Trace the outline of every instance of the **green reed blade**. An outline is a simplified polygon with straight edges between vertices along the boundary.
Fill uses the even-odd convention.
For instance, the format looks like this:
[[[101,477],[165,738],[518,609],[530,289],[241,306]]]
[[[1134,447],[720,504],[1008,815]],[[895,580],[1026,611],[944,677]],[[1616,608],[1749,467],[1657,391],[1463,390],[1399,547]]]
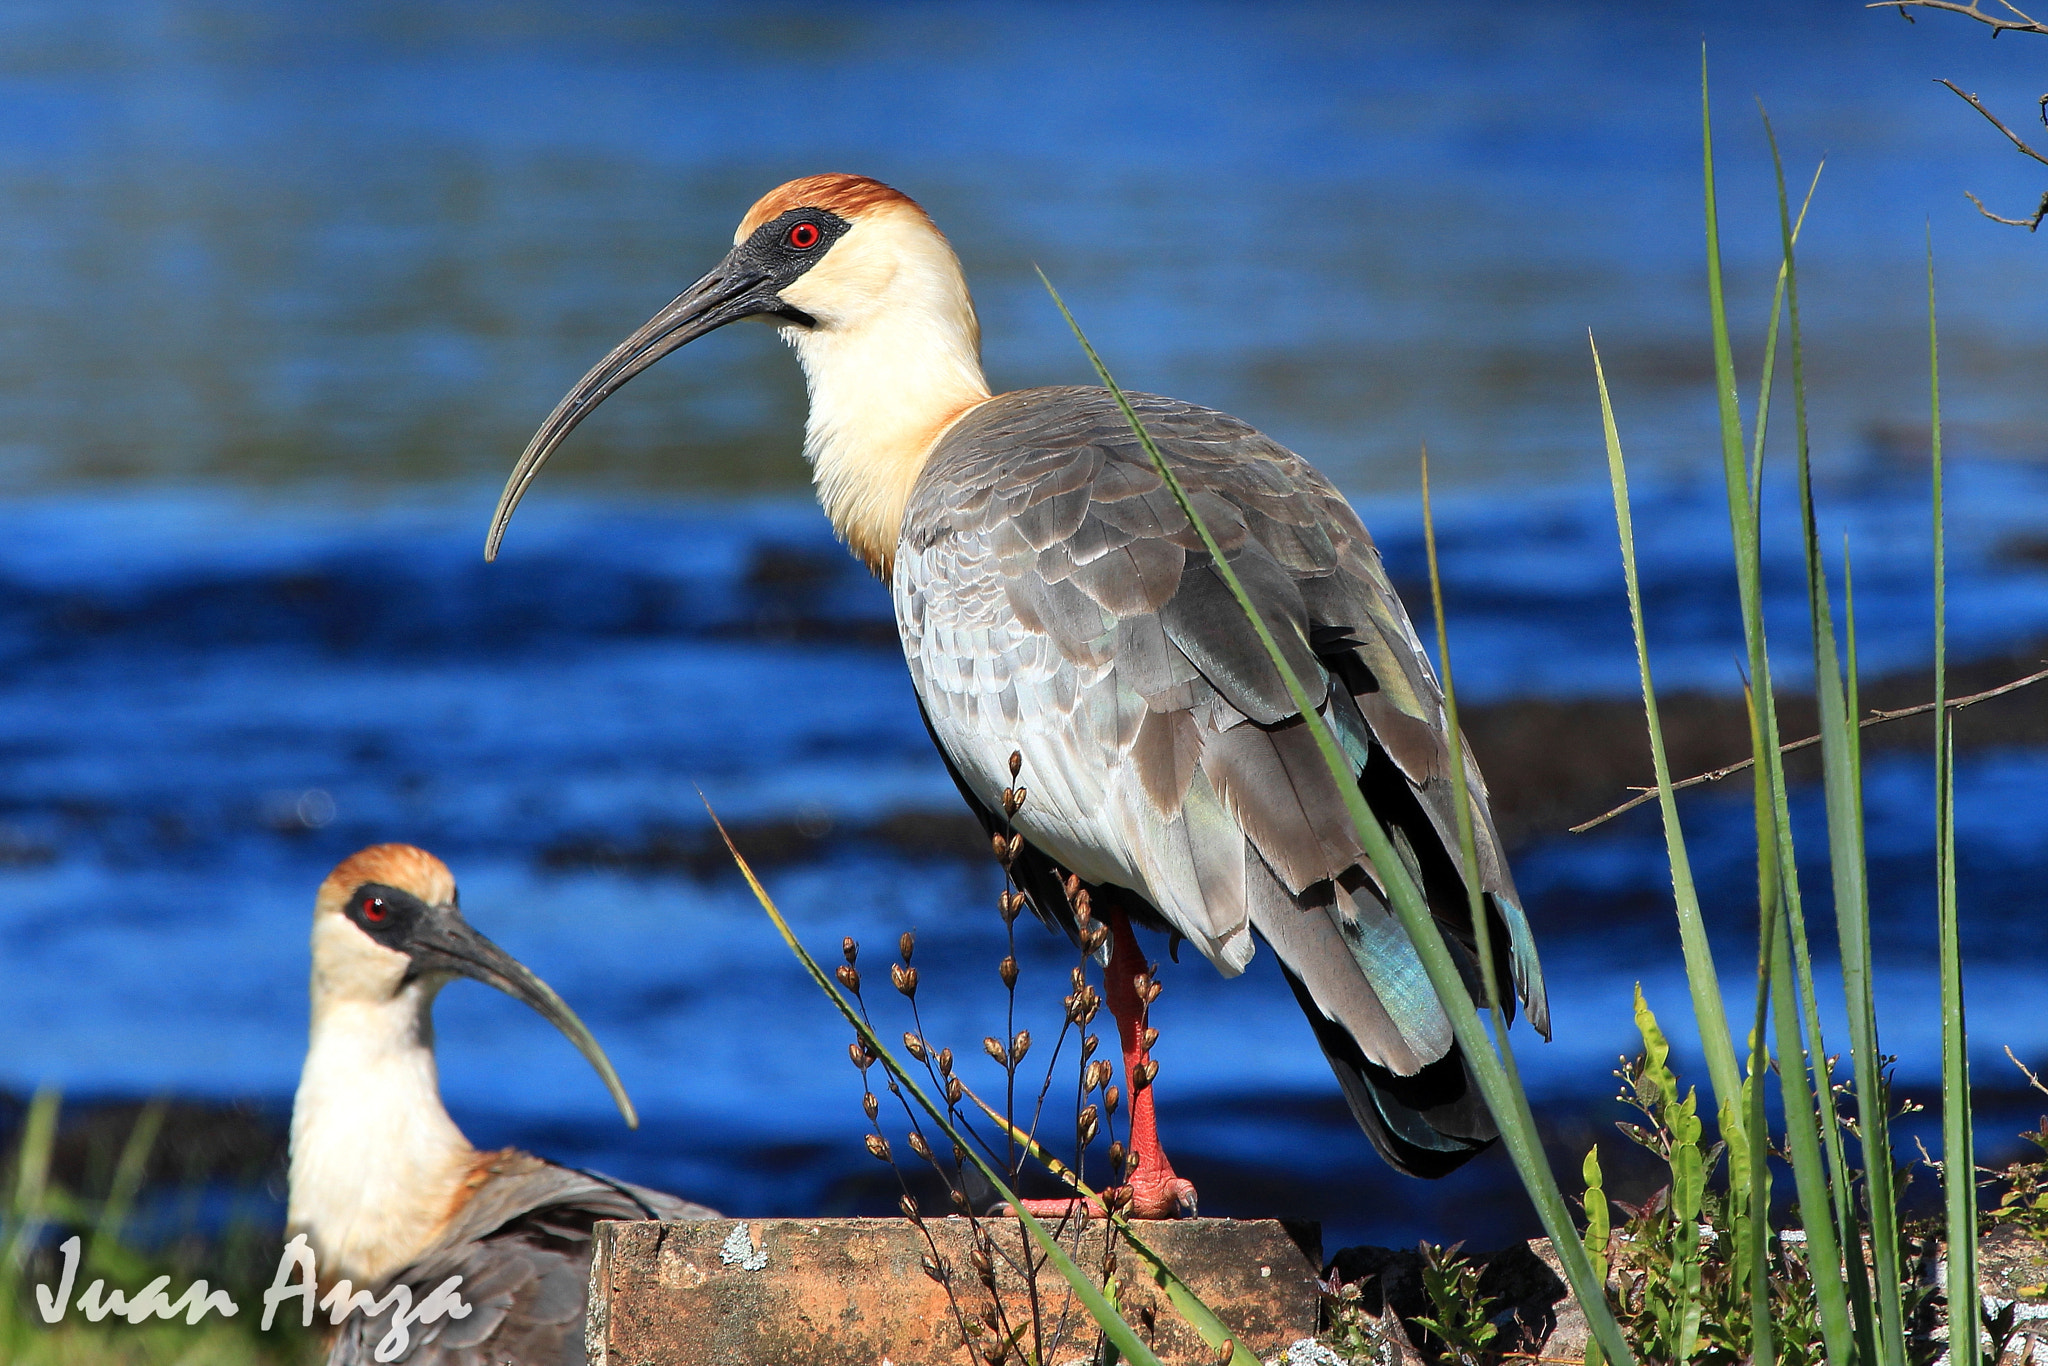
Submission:
[[[1438,646],[1439,668],[1444,695],[1454,801],[1465,885],[1482,980],[1487,991],[1494,1032],[1505,1068],[1517,1087],[1521,1084],[1508,1030],[1501,981],[1496,975],[1492,934],[1479,881],[1476,842],[1463,737],[1459,722],[1434,525],[1426,445],[1421,452],[1420,471],[1426,550]]]
[[[1946,707],[1946,585],[1944,480],[1934,273],[1930,226],[1927,251],[1934,581],[1938,928],[1942,1025],[1943,1183],[1947,1222],[1950,1355],[1951,1366],[1978,1366],[1980,1356],[1974,1148],[1956,891],[1954,800],[1953,717]]]
[[[1710,315],[1724,469],[1749,669],[1757,815],[1759,903],[1762,914],[1785,916],[1781,946],[1788,967],[1782,993],[1774,977],[1774,1017],[1780,1018],[1780,1067],[1786,1095],[1788,1137],[1807,1225],[1807,1250],[1830,1362],[1845,1366],[1850,1358],[1849,1313],[1839,1263],[1824,1256],[1837,1243],[1828,1181],[1820,1159],[1820,1120],[1804,1074],[1810,1047],[1818,1090],[1828,1085],[1813,1012],[1802,1022],[1800,1004],[1811,1004],[1811,976],[1797,886],[1770,665],[1761,606],[1760,539],[1757,504],[1761,489],[1752,488],[1735,385],[1721,261],[1707,63],[1703,44],[1701,70],[1704,199]],[[1796,951],[1803,969],[1795,980],[1790,970]],[[1791,1102],[1800,1092],[1806,1097],[1800,1107]]]
[[[148,1102],[139,1113],[121,1152],[94,1230],[93,1249],[95,1253],[117,1244],[128,1215],[139,1192],[168,1109],[168,1101],[160,1095]]]
[[[1686,972],[1708,1071],[1718,1107],[1740,1102],[1741,1083],[1717,971],[1700,906],[1675,797],[1648,652],[1626,468],[1601,357],[1589,333],[1625,579],[1651,751]],[[1733,1145],[1744,1135],[1738,1118],[1737,1126],[1723,1135]]]
[[[1182,485],[1048,278],[1039,276],[1166,487],[1203,542],[1216,569],[1273,662],[1337,786],[1357,834],[1441,1002],[1457,1040],[1500,1129],[1503,1142],[1527,1190],[1572,1286],[1611,1364],[1632,1366],[1633,1359],[1599,1285],[1541,1144],[1525,1093],[1513,1082],[1492,1044],[1440,930],[1384,828],[1366,804],[1347,760],[1205,522],[1196,512]]]
[[[1876,1024],[1860,770],[1860,734],[1854,707],[1844,688],[1813,498],[1795,256],[1797,226],[1790,221],[1778,145],[1766,114],[1779,197],[1781,236],[1792,334],[1797,468],[1801,507],[1836,926],[1849,1028],[1876,1283],[1874,1292],[1861,1250],[1862,1232],[1832,1098],[1823,1091],[1836,1209],[1861,1357],[1867,1361],[1903,1366],[1905,1355],[1896,1208]]]

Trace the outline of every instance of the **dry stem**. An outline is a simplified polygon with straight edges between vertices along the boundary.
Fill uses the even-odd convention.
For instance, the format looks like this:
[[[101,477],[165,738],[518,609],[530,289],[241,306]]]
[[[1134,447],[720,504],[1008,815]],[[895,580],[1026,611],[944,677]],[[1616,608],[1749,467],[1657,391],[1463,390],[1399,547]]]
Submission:
[[[2048,678],[2048,668],[1988,690],[1946,702],[1946,710],[1954,711],[2012,692]],[[1655,798],[1658,788],[1635,788],[1636,796],[1599,816],[1569,828],[1570,833],[1584,833]],[[1752,757],[1671,784],[1674,791],[1721,780],[1752,767],[1756,760]],[[1897,710],[1876,710],[1858,722],[1860,729],[1934,711],[1936,705],[1931,702]],[[1781,745],[1778,751],[1783,755],[1818,744],[1821,736],[1815,735]]]

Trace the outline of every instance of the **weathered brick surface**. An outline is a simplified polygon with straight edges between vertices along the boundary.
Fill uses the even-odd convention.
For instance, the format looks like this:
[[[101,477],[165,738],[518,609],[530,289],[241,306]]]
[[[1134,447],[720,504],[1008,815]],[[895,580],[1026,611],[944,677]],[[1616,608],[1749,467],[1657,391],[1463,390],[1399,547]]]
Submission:
[[[933,1251],[924,1236],[903,1219],[743,1220],[598,1224],[589,1323],[590,1361],[608,1366],[841,1366],[846,1363],[943,1366],[969,1363],[953,1304],[920,1264]],[[1318,1328],[1317,1248],[1313,1226],[1201,1218],[1144,1226],[1143,1237],[1254,1351],[1269,1360]],[[1124,1312],[1167,1366],[1208,1366],[1216,1356],[1177,1315],[1128,1248],[1116,1258]],[[1091,1318],[1049,1267],[1040,1273],[1040,1320],[1048,1338],[1045,1360],[1056,1365],[1091,1360],[1097,1335]],[[972,1235],[966,1219],[927,1219],[938,1253],[951,1267],[953,1300],[971,1318],[993,1302],[971,1266]],[[1032,1321],[1021,1275],[1004,1262],[1020,1259],[1022,1231],[1013,1220],[984,1220],[983,1225],[1010,1256],[998,1259],[997,1287],[1010,1327]],[[1082,1268],[1100,1271],[1104,1229],[1092,1223],[1066,1233],[1061,1244]]]

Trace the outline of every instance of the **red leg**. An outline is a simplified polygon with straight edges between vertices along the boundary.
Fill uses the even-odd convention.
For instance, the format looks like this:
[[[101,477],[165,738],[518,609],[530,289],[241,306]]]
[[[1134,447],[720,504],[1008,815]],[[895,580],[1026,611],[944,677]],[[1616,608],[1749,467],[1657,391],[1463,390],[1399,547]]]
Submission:
[[[1106,973],[1107,1002],[1117,1024],[1125,1062],[1125,1079],[1130,1109],[1130,1151],[1127,1168],[1132,1198],[1128,1213],[1138,1218],[1169,1218],[1195,1214],[1197,1203],[1194,1185],[1175,1175],[1158,1139],[1152,1086],[1137,1079],[1151,1071],[1144,1033],[1147,1003],[1138,995],[1139,982],[1148,976],[1148,967],[1122,906],[1112,904],[1108,918],[1112,936],[1112,954]]]
[[[1152,1219],[1192,1216],[1198,1207],[1194,1185],[1175,1175],[1159,1141],[1151,1084],[1137,1081],[1149,1072],[1149,1056],[1144,1035],[1147,1002],[1139,995],[1139,984],[1149,975],[1147,964],[1124,909],[1112,902],[1106,910],[1111,936],[1111,957],[1105,973],[1106,1001],[1115,1020],[1122,1050],[1130,1119],[1130,1142],[1126,1168],[1130,1201],[1125,1213],[1132,1217]],[[1056,1199],[1025,1201],[1034,1216],[1059,1217],[1072,1213],[1081,1202]]]

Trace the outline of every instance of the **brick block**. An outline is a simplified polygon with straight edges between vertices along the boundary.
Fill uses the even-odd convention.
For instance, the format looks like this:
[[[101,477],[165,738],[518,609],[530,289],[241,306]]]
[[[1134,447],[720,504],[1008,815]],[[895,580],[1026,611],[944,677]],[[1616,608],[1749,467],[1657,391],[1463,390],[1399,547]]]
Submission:
[[[587,1332],[592,1366],[881,1366],[970,1366],[954,1304],[922,1265],[935,1252],[951,1269],[953,1300],[971,1318],[993,1303],[969,1260],[976,1243],[967,1219],[927,1218],[927,1235],[901,1218],[598,1223]],[[1262,1359],[1271,1359],[1318,1329],[1320,1240],[1315,1225],[1196,1218],[1145,1225],[1141,1235]],[[1216,1356],[1177,1314],[1136,1257],[1122,1246],[1116,1264],[1124,1314],[1167,1366],[1211,1366]],[[1094,1322],[1055,1270],[1047,1266],[1037,1275],[1048,1366],[1091,1361],[1097,1336]],[[1031,1323],[1031,1306],[1018,1269],[1026,1235],[1014,1220],[981,1220],[998,1249],[996,1287],[1010,1328]],[[1064,1232],[1060,1244],[1084,1271],[1101,1270],[1104,1227],[1093,1222]]]

